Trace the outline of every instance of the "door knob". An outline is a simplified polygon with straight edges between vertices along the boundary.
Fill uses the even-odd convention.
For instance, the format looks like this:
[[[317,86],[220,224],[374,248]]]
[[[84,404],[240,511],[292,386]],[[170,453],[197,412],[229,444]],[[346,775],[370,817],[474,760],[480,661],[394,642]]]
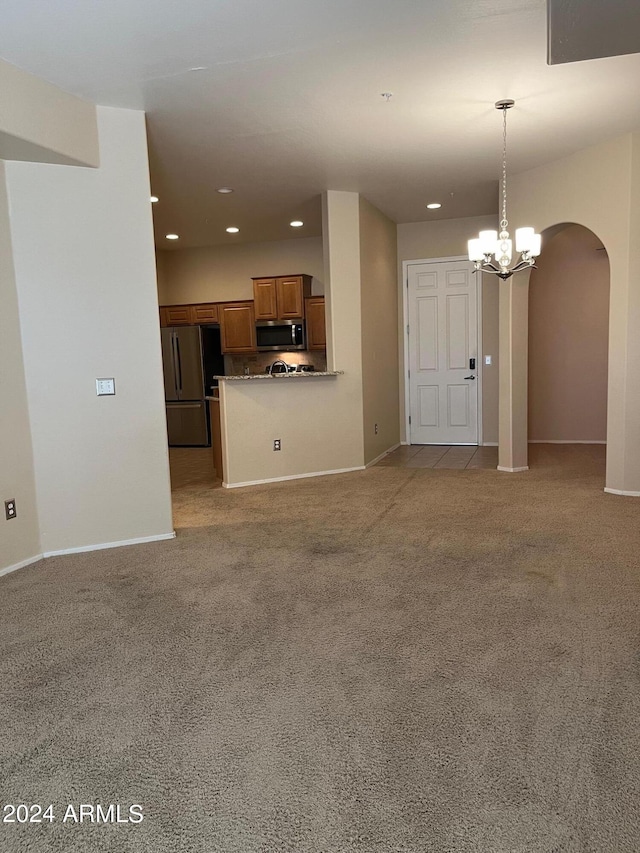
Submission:
[[[468,376],[464,377],[464,379],[475,380],[475,376],[473,375]]]

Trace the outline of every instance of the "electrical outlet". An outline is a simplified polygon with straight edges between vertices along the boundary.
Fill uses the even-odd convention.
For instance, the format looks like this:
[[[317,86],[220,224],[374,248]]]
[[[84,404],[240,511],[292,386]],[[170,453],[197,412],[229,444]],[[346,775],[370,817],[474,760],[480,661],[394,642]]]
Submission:
[[[5,512],[6,520],[11,520],[17,516],[16,503],[15,499],[10,499],[5,501]]]
[[[374,432],[377,436],[378,433],[378,423],[374,424]]]
[[[273,450],[276,451],[280,451],[281,449],[281,440],[279,439],[275,439],[274,442]]]

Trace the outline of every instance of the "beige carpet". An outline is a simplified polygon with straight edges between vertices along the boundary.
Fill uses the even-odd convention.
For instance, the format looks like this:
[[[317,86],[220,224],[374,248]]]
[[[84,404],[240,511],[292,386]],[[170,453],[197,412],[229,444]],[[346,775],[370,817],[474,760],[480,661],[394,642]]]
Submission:
[[[377,467],[365,472],[231,491],[187,484],[176,492],[177,541],[57,558],[0,579],[2,803],[53,803],[55,823],[0,825],[1,851],[263,853],[459,853],[590,852],[631,853],[640,850],[640,501],[603,494],[603,462],[600,448],[534,448],[528,474]],[[143,823],[104,825],[61,823],[67,803],[143,804]]]

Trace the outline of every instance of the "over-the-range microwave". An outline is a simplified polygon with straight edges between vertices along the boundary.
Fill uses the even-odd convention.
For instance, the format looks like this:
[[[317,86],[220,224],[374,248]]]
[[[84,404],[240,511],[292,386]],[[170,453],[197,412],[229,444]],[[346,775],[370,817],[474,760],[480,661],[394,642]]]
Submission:
[[[270,320],[266,321],[256,321],[257,351],[285,351],[304,350],[306,346],[305,326],[303,321],[296,320]]]

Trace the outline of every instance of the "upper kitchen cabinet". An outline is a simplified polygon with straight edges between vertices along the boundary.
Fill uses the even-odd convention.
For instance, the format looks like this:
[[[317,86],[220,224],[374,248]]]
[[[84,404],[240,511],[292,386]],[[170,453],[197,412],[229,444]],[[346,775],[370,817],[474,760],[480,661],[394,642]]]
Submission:
[[[192,304],[165,306],[160,308],[160,323],[161,327],[186,325],[215,324],[219,322],[218,303],[203,303],[199,304]]]
[[[219,305],[216,303],[206,303],[202,304],[192,305],[194,321],[197,324],[204,324],[209,323],[214,324],[219,322]]]
[[[305,299],[306,310],[307,346],[308,350],[322,350],[326,349],[325,301],[323,296],[316,296]]]
[[[311,296],[311,283],[312,277],[307,275],[276,278],[276,290],[278,315],[277,319],[296,319],[304,317],[305,298]]]
[[[255,314],[256,320],[278,319],[277,306],[277,301],[276,278],[262,278],[260,279],[253,279],[253,283]]]
[[[308,275],[293,276],[253,279],[255,310],[256,320],[302,319],[304,314],[305,297],[311,296],[311,283],[312,277]]]
[[[246,353],[255,352],[257,348],[256,337],[254,305],[252,301],[219,304],[218,312],[221,331],[221,348],[223,353]]]
[[[195,322],[193,312],[194,305],[175,305],[173,306],[165,306],[161,313],[161,325],[168,326],[190,325]]]

